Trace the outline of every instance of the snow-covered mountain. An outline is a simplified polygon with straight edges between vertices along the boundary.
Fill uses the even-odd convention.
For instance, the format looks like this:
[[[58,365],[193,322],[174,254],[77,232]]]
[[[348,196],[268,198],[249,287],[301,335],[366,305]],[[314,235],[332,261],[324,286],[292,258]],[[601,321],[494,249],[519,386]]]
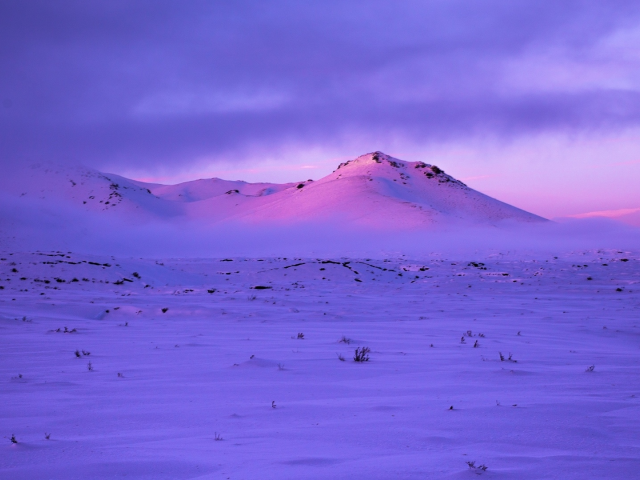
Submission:
[[[3,190],[21,198],[48,203],[58,201],[87,211],[133,219],[177,217],[200,221],[209,224],[230,220],[249,224],[333,221],[343,224],[387,228],[408,228],[431,227],[459,222],[476,224],[493,225],[505,220],[525,222],[540,222],[544,219],[473,190],[435,166],[420,162],[406,162],[375,151],[339,165],[334,172],[317,181],[310,180],[288,184],[251,183],[213,178],[182,183],[177,185],[165,185],[146,183],[81,167],[36,166],[24,173],[20,179],[3,186]]]
[[[405,162],[376,151],[339,165],[333,173],[317,181],[306,181],[295,184],[275,194],[258,199],[240,192],[231,194],[224,200],[217,197],[208,200],[211,206],[224,205],[223,210],[231,217],[256,222],[269,220],[283,222],[315,219],[334,220],[376,227],[416,227],[442,225],[459,221],[484,224],[495,224],[503,220],[538,222],[545,219],[494,199],[472,189],[447,174],[438,167],[421,162]],[[205,203],[191,207],[190,215],[202,215],[206,211]]]
[[[160,198],[152,193],[146,186],[118,175],[103,173],[89,168],[78,166],[68,167],[50,164],[35,164],[10,176],[0,178],[0,187],[3,193],[17,198],[31,205],[41,205],[46,208],[78,209],[87,212],[93,212],[123,218],[129,217],[133,219],[154,216],[166,217],[179,215],[184,212],[177,203]]]

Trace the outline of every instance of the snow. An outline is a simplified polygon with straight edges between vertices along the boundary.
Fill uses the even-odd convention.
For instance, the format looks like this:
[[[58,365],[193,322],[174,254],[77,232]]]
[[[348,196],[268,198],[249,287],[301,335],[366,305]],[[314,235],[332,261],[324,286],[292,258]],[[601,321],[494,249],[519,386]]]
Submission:
[[[223,195],[235,191],[243,195],[256,196],[261,196],[270,195],[291,187],[296,184],[249,183],[242,181],[229,181],[215,178],[192,181],[174,185],[146,184],[142,182],[135,182],[143,188],[149,188],[153,194],[161,198],[175,201],[186,202],[196,202]]]
[[[634,252],[598,251],[517,259],[502,255],[450,259],[441,256],[358,258],[265,258],[145,259],[50,252],[3,252],[0,267],[0,380],[0,421],[5,441],[0,447],[0,470],[6,478],[285,478],[475,478],[474,472],[488,478],[634,478],[640,466],[640,380],[638,376],[640,256]],[[371,347],[370,362],[353,362],[355,347]],[[486,473],[466,465],[487,466]]]
[[[149,184],[81,167],[61,167],[50,165],[34,165],[18,179],[6,178],[0,182],[4,192],[19,198],[21,202],[34,201],[48,204],[62,201],[66,207],[82,212],[97,212],[136,222],[178,217],[211,225],[232,222],[254,225],[292,224],[312,221],[328,221],[343,225],[362,226],[384,229],[437,229],[461,222],[466,224],[497,225],[505,221],[544,223],[544,219],[473,190],[436,167],[422,162],[405,162],[375,151],[341,165],[331,174],[317,181],[307,181],[284,184],[250,183],[217,179],[203,179],[176,185]]]
[[[553,223],[477,192],[430,164],[402,161],[376,151],[341,165],[324,179],[279,185],[207,179],[172,186],[148,184],[82,167],[37,165],[0,179],[0,385],[0,477],[16,479],[158,479],[483,478],[536,479],[635,478],[640,468],[640,378],[637,374],[640,363],[640,229],[593,217]],[[370,348],[368,362],[354,362],[355,349]]]

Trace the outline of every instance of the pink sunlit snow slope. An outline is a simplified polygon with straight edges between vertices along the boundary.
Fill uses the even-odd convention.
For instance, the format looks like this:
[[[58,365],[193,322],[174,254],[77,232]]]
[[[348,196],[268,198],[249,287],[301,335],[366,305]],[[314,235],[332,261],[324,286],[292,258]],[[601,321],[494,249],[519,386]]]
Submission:
[[[104,212],[108,215],[138,220],[178,217],[197,220],[205,224],[230,221],[252,224],[275,224],[336,220],[338,224],[359,225],[383,229],[396,228],[433,228],[459,223],[479,225],[494,225],[503,221],[540,222],[544,219],[479,193],[453,178],[437,167],[421,162],[405,162],[376,151],[342,164],[331,174],[315,182],[311,180],[287,184],[250,183],[217,179],[199,180],[171,186],[145,183],[84,168],[42,167],[38,165],[23,173],[23,182],[6,184],[4,190],[24,200],[49,202],[64,201],[66,206],[84,211]]]

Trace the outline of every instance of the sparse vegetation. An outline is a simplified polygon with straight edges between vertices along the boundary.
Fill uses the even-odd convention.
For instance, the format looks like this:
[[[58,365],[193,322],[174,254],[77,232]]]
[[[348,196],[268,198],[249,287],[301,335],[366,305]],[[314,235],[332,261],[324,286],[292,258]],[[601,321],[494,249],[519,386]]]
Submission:
[[[590,366],[584,371],[589,372],[593,372],[595,368],[595,365],[592,365]]]
[[[344,356],[341,354],[337,354],[337,356],[339,360],[344,362],[345,360]]]
[[[473,470],[475,474],[481,474],[486,471],[488,467],[486,465],[482,464],[477,466],[475,465],[475,461],[468,461],[466,462],[469,468]]]
[[[48,433],[46,432],[45,431],[44,436],[46,440],[50,440],[51,434],[52,433]]]
[[[15,434],[12,434],[10,438],[11,443],[13,444],[17,444],[18,442],[15,436]]]
[[[170,309],[166,307],[161,309],[162,313],[165,313]]]
[[[90,371],[90,372],[94,370],[94,369],[91,362],[89,362],[87,366],[88,371]]]
[[[71,330],[68,329],[68,327],[64,327],[64,329],[59,328],[55,330],[50,330],[50,332],[63,333],[68,334],[77,333],[77,329],[75,328],[74,328]]]
[[[508,361],[512,362],[517,363],[517,360],[515,360],[512,358],[513,354],[511,353],[509,353],[507,359],[500,351],[499,353],[500,361]]]
[[[222,441],[223,439],[223,437],[218,432],[214,432],[214,440],[217,441]]]
[[[362,362],[367,362],[371,359],[369,358],[370,348],[368,347],[361,347],[355,349],[354,358],[353,358],[355,362],[364,363]]]
[[[339,342],[341,343],[350,344],[351,344],[352,340],[349,338],[343,335]]]
[[[298,334],[297,332],[297,337],[295,338],[300,339],[304,339],[304,333],[300,332]]]

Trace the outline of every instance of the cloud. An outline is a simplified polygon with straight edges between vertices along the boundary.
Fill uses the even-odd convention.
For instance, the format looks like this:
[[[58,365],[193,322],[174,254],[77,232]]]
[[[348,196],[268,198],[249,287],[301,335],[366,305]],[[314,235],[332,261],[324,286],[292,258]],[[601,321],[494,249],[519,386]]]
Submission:
[[[132,114],[136,116],[149,117],[180,116],[218,114],[229,114],[247,112],[258,112],[278,109],[284,106],[288,100],[286,94],[273,92],[174,92],[171,91],[143,98],[133,109]]]
[[[573,218],[581,219],[598,218],[605,218],[614,219],[625,224],[640,227],[640,208],[625,208],[621,209],[589,212],[570,216]]]
[[[421,144],[489,136],[508,140],[542,133],[608,131],[637,127],[640,122],[640,94],[638,88],[640,4],[626,0],[603,3],[572,1],[425,1],[319,2],[273,1],[204,2],[153,2],[5,1],[0,8],[0,168],[9,162],[46,159],[61,162],[83,162],[99,168],[161,168],[179,170],[207,158],[209,162],[259,157],[259,153],[312,149],[369,151],[392,143]]]

